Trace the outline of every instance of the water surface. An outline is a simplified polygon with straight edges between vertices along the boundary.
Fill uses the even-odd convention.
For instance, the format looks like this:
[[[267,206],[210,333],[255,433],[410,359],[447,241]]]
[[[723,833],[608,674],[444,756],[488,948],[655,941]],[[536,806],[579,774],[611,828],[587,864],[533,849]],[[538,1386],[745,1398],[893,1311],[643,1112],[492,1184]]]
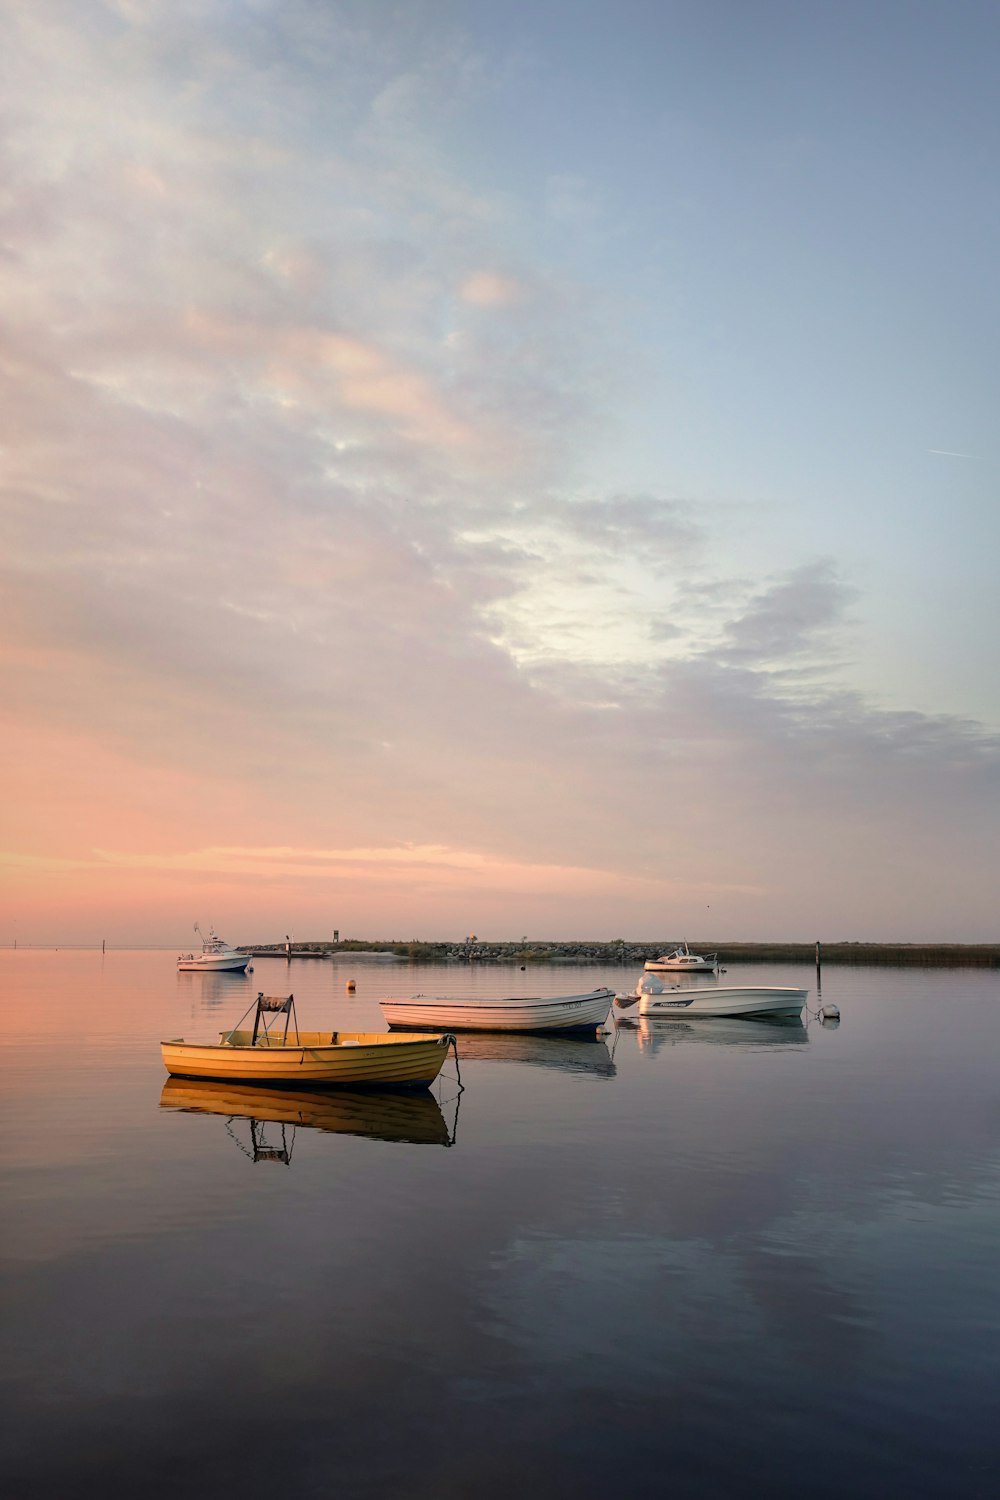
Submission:
[[[175,974],[172,953],[15,952],[1,954],[5,1342],[1,1481],[5,1496],[221,1496],[602,1496],[991,1496],[1000,1488],[996,1414],[1000,1389],[1000,987],[995,970],[825,969],[823,996],[841,1006],[841,1026],[638,1019],[635,1009],[612,1014],[622,1024],[599,1042],[477,1037],[460,1043],[461,1097],[451,1064],[431,1095],[249,1100],[215,1086],[167,1085],[157,1045],[162,1036],[208,1036],[235,1022],[258,991],[295,994],[302,1025],[381,1030],[382,993],[555,993],[636,983],[633,970],[259,960],[251,976]],[[729,982],[808,984],[816,1007],[815,971],[790,965],[729,967]]]

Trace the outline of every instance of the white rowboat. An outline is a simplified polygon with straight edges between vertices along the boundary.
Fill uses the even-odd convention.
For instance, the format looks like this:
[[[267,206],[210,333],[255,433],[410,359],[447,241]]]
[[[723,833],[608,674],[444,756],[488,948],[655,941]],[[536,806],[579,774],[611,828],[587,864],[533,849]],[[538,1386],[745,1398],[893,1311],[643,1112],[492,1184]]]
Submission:
[[[379,1002],[387,1023],[393,1028],[425,1030],[441,1027],[449,1031],[472,1030],[515,1032],[592,1032],[606,1021],[614,996],[612,989],[602,988],[586,994],[547,997],[497,997],[473,998],[438,996],[389,997]]]

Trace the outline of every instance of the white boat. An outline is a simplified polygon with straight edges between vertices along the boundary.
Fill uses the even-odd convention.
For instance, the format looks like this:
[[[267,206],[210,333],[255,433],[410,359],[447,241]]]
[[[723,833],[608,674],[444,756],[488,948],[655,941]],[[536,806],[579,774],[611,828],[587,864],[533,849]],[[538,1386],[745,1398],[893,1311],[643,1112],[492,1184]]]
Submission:
[[[390,1027],[421,1030],[443,1028],[450,1032],[461,1030],[517,1032],[593,1032],[606,1022],[614,996],[613,990],[602,987],[589,993],[549,997],[458,997],[417,995],[407,998],[388,997],[378,1002]]]
[[[657,958],[645,960],[644,969],[651,972],[674,972],[707,973],[714,972],[718,965],[718,954],[714,953],[702,955],[691,953],[685,941],[672,951]]]
[[[246,972],[252,960],[252,955],[241,953],[234,949],[215,933],[214,927],[210,927],[209,934],[206,938],[202,933],[203,941],[201,954],[190,953],[179,955],[177,961],[177,970]],[[201,933],[201,929],[196,922],[195,931]]]
[[[764,1017],[799,1016],[805,1004],[808,991],[802,988],[758,986],[708,986],[681,989],[678,985],[665,990],[658,982],[645,979],[639,985],[639,1013],[641,1017]]]

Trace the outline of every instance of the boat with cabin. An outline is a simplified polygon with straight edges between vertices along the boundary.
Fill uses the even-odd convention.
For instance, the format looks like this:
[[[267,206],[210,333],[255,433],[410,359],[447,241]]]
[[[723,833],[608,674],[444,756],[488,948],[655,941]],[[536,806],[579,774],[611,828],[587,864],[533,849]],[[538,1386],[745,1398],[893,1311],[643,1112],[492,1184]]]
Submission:
[[[715,971],[718,966],[718,953],[702,954],[691,953],[686,940],[670,952],[653,959],[647,959],[644,964],[644,970],[651,972],[667,972],[710,973]]]
[[[207,971],[211,972],[226,971],[246,973],[252,962],[252,955],[239,952],[227,943],[210,927],[208,937],[201,933],[200,924],[194,923],[194,929],[203,938],[201,954],[190,953],[179,955],[177,961],[177,971]]]

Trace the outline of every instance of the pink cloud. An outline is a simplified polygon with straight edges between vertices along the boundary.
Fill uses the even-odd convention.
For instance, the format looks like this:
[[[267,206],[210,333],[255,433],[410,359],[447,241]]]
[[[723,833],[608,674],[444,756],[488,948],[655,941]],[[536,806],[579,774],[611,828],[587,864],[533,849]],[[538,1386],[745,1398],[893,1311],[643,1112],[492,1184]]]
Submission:
[[[491,270],[480,270],[467,277],[460,287],[459,294],[462,301],[471,306],[483,308],[508,307],[516,305],[524,300],[526,294],[524,286],[512,277]]]

